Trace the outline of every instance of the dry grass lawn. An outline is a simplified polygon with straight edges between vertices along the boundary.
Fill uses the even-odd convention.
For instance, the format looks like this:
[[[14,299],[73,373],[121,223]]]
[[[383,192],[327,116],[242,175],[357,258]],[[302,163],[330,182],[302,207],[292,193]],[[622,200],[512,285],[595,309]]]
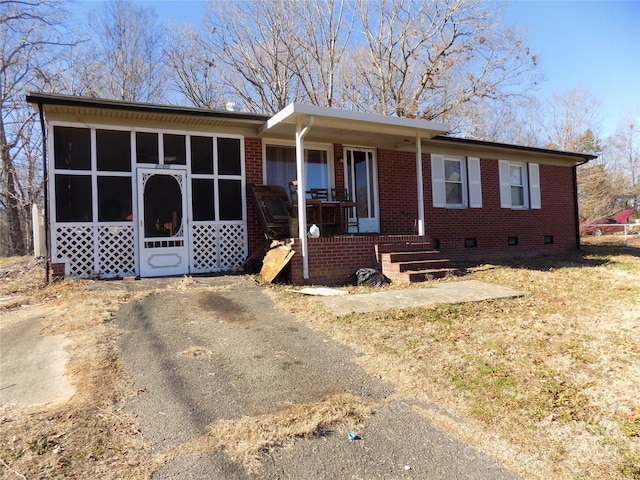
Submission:
[[[426,399],[438,405],[438,409],[422,410],[436,425],[493,456],[526,478],[640,479],[640,248],[589,246],[579,255],[569,258],[540,258],[500,265],[478,265],[465,277],[527,291],[529,295],[519,299],[347,315],[338,318],[320,310],[314,300],[276,289],[273,294],[312,325],[353,346],[362,355],[359,360],[365,369],[396,384],[398,397]]]
[[[640,479],[640,243],[626,247],[609,244],[604,236],[572,258],[541,258],[499,265],[480,265],[470,270],[467,277],[530,292],[525,298],[334,317],[313,299],[291,292],[289,288],[274,287],[267,289],[282,308],[298,313],[299,319],[354,347],[363,368],[397,385],[396,397],[426,399],[438,408],[419,410],[441,428],[493,456],[524,477],[532,479]],[[330,397],[313,405],[290,405],[275,415],[214,424],[205,438],[153,455],[139,434],[135,422],[121,408],[133,394],[114,347],[119,332],[110,324],[111,313],[136,294],[115,291],[87,292],[85,282],[61,282],[44,287],[38,265],[23,259],[1,259],[0,264],[0,319],[22,305],[40,306],[57,311],[44,333],[65,334],[71,339],[68,372],[77,394],[64,404],[18,409],[0,409],[0,478],[149,478],[152,472],[170,459],[193,452],[221,451],[233,460],[255,467],[260,453],[289,439],[310,434],[331,423],[365,419],[372,407],[355,398]],[[185,351],[182,355],[208,355],[205,348]],[[187,284],[173,288],[196,288]]]

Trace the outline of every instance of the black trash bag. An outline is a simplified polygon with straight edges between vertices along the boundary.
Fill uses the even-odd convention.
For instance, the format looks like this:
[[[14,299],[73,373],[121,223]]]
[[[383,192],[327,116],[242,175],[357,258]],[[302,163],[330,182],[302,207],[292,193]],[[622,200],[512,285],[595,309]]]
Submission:
[[[390,279],[380,272],[372,268],[359,268],[355,273],[356,278],[358,286],[371,286],[380,287],[386,284],[391,283]]]

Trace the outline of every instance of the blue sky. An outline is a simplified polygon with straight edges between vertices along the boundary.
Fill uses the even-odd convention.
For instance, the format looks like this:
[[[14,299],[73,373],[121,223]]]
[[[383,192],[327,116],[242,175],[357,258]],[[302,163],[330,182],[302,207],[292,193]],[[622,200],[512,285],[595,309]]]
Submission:
[[[550,98],[553,93],[565,93],[574,87],[586,87],[591,94],[602,102],[602,129],[600,133],[604,138],[613,132],[626,108],[640,109],[640,0],[514,0],[507,5],[505,15],[508,23],[527,30],[528,43],[532,53],[538,55],[545,79],[537,93],[540,98]],[[153,7],[161,20],[199,25],[208,2],[203,0],[167,0],[145,1],[139,0],[140,5]],[[87,6],[96,1],[80,0]]]

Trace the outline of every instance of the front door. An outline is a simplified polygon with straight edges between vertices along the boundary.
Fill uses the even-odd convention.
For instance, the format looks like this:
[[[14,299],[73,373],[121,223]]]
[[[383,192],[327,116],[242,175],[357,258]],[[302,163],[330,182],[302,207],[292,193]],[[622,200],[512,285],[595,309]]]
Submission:
[[[377,189],[377,167],[375,155],[375,150],[369,149],[361,149],[349,147],[345,148],[344,155],[345,185],[348,191],[350,198],[357,203],[356,213],[359,224],[359,231],[372,233],[379,232],[379,211]]]
[[[140,277],[147,277],[177,275],[189,273],[189,265],[188,246],[186,240],[187,229],[186,186],[186,170],[138,168],[137,172],[138,200],[139,250],[140,254]]]

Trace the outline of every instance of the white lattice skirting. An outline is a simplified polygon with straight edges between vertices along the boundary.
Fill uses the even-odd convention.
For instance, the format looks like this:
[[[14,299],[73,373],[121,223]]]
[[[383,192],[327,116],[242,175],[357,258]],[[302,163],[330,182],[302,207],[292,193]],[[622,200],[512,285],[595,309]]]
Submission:
[[[115,277],[135,275],[135,259],[134,234],[132,225],[120,226],[59,226],[54,227],[53,244],[53,261],[69,261],[69,276],[73,278],[84,278],[96,276],[105,277]]]
[[[102,277],[107,278],[130,276],[136,275],[135,240],[133,225],[113,226],[69,226],[57,225],[54,229],[52,262],[65,261],[69,263],[69,277],[76,278]],[[206,273],[231,271],[239,267],[246,257],[245,228],[241,222],[237,224],[199,224],[191,226],[191,260],[190,272],[195,273]]]
[[[246,255],[244,235],[244,226],[241,222],[237,224],[196,224],[191,226],[191,243],[192,249],[191,272],[196,273],[204,273],[234,270],[242,264]]]

